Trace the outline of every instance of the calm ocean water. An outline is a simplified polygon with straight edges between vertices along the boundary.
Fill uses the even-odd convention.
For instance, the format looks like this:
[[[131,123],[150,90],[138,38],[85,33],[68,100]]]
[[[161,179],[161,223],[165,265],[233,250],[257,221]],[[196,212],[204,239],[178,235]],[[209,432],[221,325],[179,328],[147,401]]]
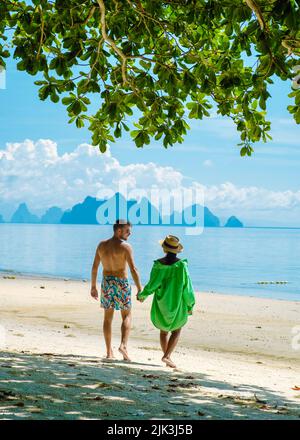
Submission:
[[[199,236],[185,236],[185,229],[178,227],[135,226],[129,241],[133,245],[135,258],[143,283],[147,281],[153,260],[163,255],[157,241],[169,233],[179,236],[185,248],[180,257],[188,259],[191,277],[195,289],[201,291],[211,291],[223,293],[294,300],[300,300],[300,229],[243,228],[245,229],[208,228]],[[83,279],[90,279],[90,271],[98,241],[111,236],[112,227],[108,226],[7,224],[0,224],[0,271],[12,271],[24,273]],[[261,281],[287,281],[287,284],[257,284]]]

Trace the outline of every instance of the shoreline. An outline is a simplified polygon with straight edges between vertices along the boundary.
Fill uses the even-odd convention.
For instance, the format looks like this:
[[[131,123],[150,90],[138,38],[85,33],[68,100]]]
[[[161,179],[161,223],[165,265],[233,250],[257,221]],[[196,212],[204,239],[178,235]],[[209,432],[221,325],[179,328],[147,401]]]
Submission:
[[[111,227],[113,224],[105,224],[93,223],[89,224],[83,223],[41,223],[39,222],[35,223],[17,223],[5,221],[0,223],[0,225],[19,225],[50,226],[82,226]],[[293,229],[299,230],[300,228],[299,226],[253,226],[231,227],[226,227],[224,224],[219,226],[203,226],[203,229],[230,229],[228,230],[237,229]],[[133,224],[134,227],[176,227],[187,228],[196,227],[193,225],[189,225],[177,224],[171,225],[167,223],[163,223],[161,224]]]
[[[45,280],[70,281],[87,282],[91,281],[86,278],[79,278],[68,276],[62,276],[47,274],[30,273],[22,272],[11,270],[6,270],[0,269],[0,277],[4,278],[5,276],[9,277],[13,277],[23,279],[28,279],[37,280],[35,279]]]
[[[16,279],[39,280],[68,281],[81,282],[89,284],[91,280],[87,278],[79,278],[72,276],[61,276],[48,274],[28,273],[11,270],[0,269],[0,278],[5,279],[5,277],[11,277],[11,279]],[[296,299],[276,298],[272,297],[272,293],[268,294],[268,291],[266,296],[256,296],[255,293],[251,295],[249,294],[229,293],[211,290],[200,290],[195,287],[195,293],[202,293],[212,295],[222,295],[226,297],[231,296],[236,297],[253,298],[278,301],[299,302],[300,304],[300,298]],[[101,275],[98,273],[98,284],[100,284]],[[268,283],[271,285],[282,285],[282,283]],[[135,288],[135,286],[132,287]]]

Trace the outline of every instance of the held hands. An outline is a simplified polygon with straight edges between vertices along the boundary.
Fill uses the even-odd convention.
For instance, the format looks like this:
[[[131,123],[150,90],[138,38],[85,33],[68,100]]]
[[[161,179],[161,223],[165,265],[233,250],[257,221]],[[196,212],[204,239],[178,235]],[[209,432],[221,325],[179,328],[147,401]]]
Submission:
[[[139,293],[143,290],[139,290],[137,293],[136,298],[138,301],[142,303],[143,301],[144,303],[144,299],[139,299],[138,297]]]
[[[98,300],[98,291],[96,287],[92,287],[91,290],[91,296],[96,300]]]

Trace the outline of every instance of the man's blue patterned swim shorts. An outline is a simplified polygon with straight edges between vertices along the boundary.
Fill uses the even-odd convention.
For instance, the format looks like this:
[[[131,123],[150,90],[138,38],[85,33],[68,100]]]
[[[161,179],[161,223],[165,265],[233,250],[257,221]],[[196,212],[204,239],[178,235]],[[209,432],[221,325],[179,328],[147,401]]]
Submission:
[[[131,287],[127,278],[120,278],[115,276],[107,275],[103,277],[101,285],[101,307],[105,309],[113,308],[116,310],[127,310],[131,308]]]

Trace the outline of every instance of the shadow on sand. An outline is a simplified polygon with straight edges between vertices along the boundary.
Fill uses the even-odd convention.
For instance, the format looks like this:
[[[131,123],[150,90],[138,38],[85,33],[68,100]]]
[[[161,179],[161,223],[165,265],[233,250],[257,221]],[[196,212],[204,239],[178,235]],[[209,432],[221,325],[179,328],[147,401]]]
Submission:
[[[176,371],[155,365],[135,362],[110,361],[106,362],[101,358],[70,355],[55,355],[50,353],[38,354],[20,353],[4,351],[0,353],[0,418],[7,419],[183,419],[300,419],[300,406],[286,399],[270,390],[245,384],[235,387],[225,382],[212,380],[205,374]]]

